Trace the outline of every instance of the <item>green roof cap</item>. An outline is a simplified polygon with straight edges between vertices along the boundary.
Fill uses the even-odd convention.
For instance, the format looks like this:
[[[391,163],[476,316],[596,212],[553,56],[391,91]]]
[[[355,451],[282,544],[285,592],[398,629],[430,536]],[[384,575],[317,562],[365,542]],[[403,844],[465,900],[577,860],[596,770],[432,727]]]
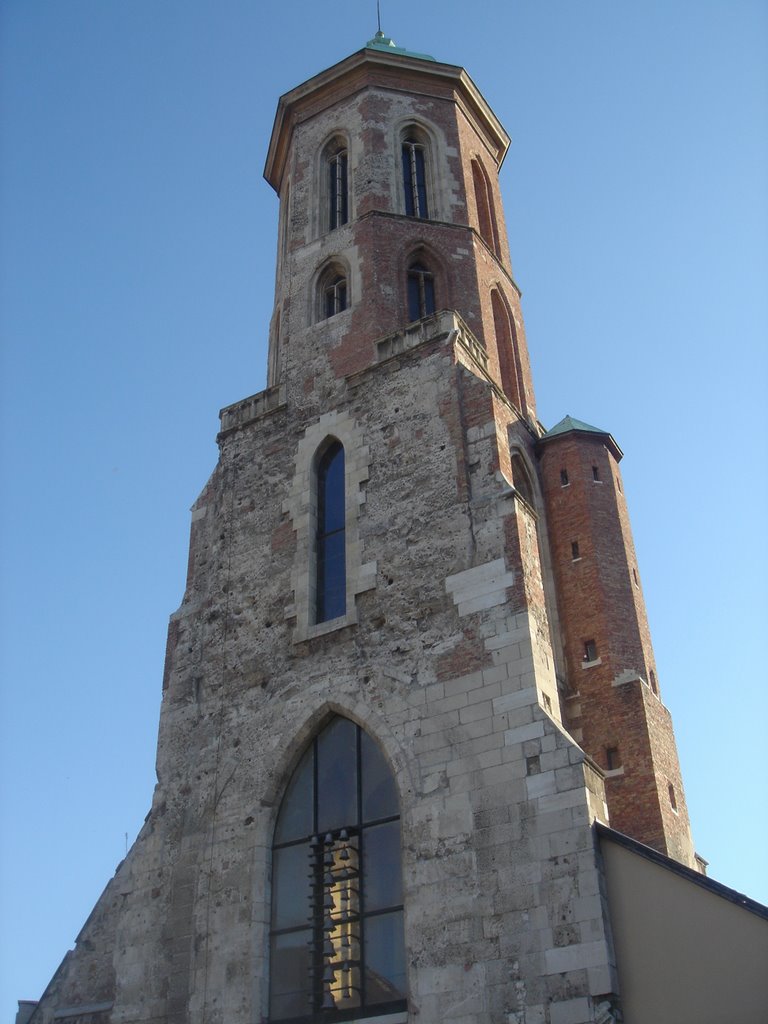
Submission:
[[[379,30],[373,38],[367,42],[365,48],[385,52],[394,53],[405,56],[436,62],[436,59],[431,55],[410,51],[402,47],[398,47],[394,41]]]
[[[567,415],[557,424],[545,433],[544,437],[547,438],[573,431],[577,431],[603,435],[608,435],[608,432]]]
[[[583,433],[595,435],[605,438],[607,446],[612,450],[618,462],[623,454],[615,440],[609,432],[588,424],[567,414],[563,419],[541,437],[538,443],[542,444],[556,437],[571,433]]]

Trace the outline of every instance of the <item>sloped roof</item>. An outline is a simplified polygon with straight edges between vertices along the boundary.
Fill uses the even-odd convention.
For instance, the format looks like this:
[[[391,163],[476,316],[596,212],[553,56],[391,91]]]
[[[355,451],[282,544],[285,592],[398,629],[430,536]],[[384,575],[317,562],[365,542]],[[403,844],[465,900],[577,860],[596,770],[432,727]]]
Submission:
[[[617,461],[623,457],[623,453],[613,437],[610,433],[571,416],[567,415],[540,438],[537,444],[541,445],[555,438],[572,433],[590,434],[605,439],[605,444],[612,452]]]

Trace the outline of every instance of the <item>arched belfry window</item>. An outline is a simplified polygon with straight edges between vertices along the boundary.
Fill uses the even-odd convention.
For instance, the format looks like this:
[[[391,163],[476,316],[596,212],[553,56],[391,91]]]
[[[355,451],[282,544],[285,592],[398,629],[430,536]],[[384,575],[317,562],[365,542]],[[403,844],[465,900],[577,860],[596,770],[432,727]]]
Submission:
[[[349,216],[348,163],[348,152],[340,143],[336,142],[327,147],[325,161],[327,218],[327,224],[329,231],[347,223]]]
[[[496,256],[500,258],[500,248],[497,224],[490,181],[482,165],[477,159],[473,159],[471,164],[479,227],[480,233],[483,239]]]
[[[425,219],[430,216],[428,200],[428,171],[427,148],[421,133],[415,129],[408,129],[403,136],[401,144],[402,170],[405,210],[406,215]]]
[[[536,507],[533,488],[530,476],[522,456],[514,451],[511,455],[511,462],[513,481],[515,488],[532,508]]]
[[[511,401],[523,414],[527,416],[527,403],[522,381],[522,369],[513,316],[497,288],[491,291],[491,301],[501,381],[504,392]]]
[[[316,467],[316,487],[315,586],[315,622],[320,623],[344,615],[346,611],[346,528],[345,477],[345,450],[339,441],[333,441],[322,454]]]
[[[416,261],[409,265],[407,275],[407,287],[408,313],[409,323],[433,314],[436,308],[434,276],[430,270],[420,262]]]
[[[274,836],[273,855],[269,1022],[333,1022],[406,1010],[399,804],[395,780],[378,746],[363,729],[343,717],[333,717],[309,745],[290,780],[279,813]]]
[[[347,309],[349,304],[348,287],[347,277],[343,268],[334,262],[325,269],[318,279],[317,293],[318,320],[327,319]]]

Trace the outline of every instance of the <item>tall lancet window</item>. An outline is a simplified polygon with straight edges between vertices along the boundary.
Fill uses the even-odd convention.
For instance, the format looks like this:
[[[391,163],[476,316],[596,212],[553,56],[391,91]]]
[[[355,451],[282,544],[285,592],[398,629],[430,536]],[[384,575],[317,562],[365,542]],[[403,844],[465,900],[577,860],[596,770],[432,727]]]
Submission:
[[[484,168],[477,159],[473,159],[471,164],[480,233],[486,243],[496,256],[500,258],[500,246],[491,186]]]
[[[317,524],[315,554],[316,576],[316,589],[315,598],[316,622],[320,623],[344,615],[346,611],[346,555],[345,460],[344,449],[340,442],[334,440],[321,456],[316,469],[316,501]]]
[[[348,219],[348,155],[346,149],[340,149],[329,157],[327,162],[328,174],[328,223],[329,229],[334,229],[347,223]]]
[[[514,320],[507,306],[497,289],[493,289],[491,294],[493,317],[502,387],[506,395],[522,414],[527,415],[527,403],[522,381],[523,377]]]
[[[334,717],[310,744],[293,775],[280,808],[273,847],[269,1022],[334,1022],[406,1010],[399,805],[395,781],[381,751],[368,734],[346,718]]]
[[[403,140],[401,149],[402,155],[402,166],[405,206],[406,215],[425,219],[429,217],[427,193],[427,167],[425,146],[421,140],[413,134],[408,134]]]

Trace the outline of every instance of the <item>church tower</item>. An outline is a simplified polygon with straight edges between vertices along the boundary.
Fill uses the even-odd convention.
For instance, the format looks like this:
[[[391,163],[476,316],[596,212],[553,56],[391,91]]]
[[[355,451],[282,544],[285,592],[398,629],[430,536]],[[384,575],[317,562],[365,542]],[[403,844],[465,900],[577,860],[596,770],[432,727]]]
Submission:
[[[187,588],[169,629],[153,804],[145,826],[29,1020],[124,1024],[334,1024],[342,1021],[581,1024],[616,1021],[620,999],[594,822],[604,822],[693,867],[694,857],[669,715],[661,702],[619,472],[620,449],[610,434],[569,418],[548,432],[537,419],[519,292],[513,277],[497,177],[510,139],[466,71],[399,48],[379,32],[363,49],[292,90],[279,101],[264,174],[281,202],[267,389],[221,410],[220,460],[193,509]]]

